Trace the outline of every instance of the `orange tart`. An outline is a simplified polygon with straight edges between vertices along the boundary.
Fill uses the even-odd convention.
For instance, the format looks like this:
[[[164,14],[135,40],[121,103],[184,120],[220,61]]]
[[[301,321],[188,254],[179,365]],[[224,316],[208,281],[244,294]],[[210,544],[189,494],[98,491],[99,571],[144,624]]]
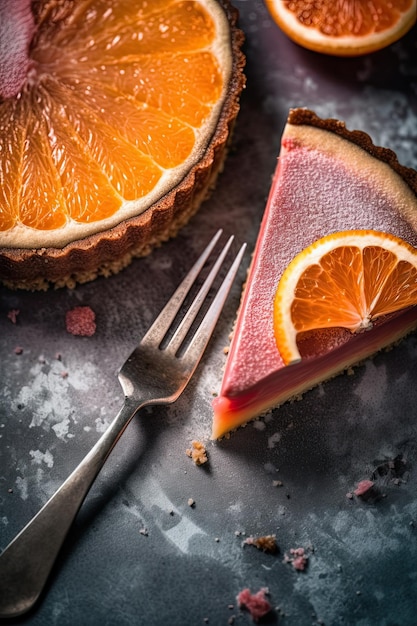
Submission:
[[[69,286],[118,271],[135,257],[147,254],[156,245],[177,233],[208,195],[223,164],[244,83],[243,33],[237,28],[237,12],[227,0],[64,0],[1,0],[0,9],[0,282],[12,288],[45,289],[49,286]]]
[[[392,150],[375,146],[365,132],[348,130],[343,122],[319,117],[307,109],[293,109],[290,113],[283,133],[278,161],[236,322],[219,395],[213,400],[214,416],[212,438],[219,438],[237,427],[295,397],[392,344],[417,327],[417,171],[401,166]]]

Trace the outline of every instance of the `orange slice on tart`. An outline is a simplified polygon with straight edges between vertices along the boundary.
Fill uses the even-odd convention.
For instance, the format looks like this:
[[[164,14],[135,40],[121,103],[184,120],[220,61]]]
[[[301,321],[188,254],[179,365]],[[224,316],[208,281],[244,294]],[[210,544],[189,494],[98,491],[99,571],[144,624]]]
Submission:
[[[417,171],[400,165],[392,150],[375,146],[368,135],[360,131],[349,131],[341,121],[322,119],[307,109],[295,109],[290,111],[282,137],[280,154],[237,318],[219,395],[213,402],[214,415],[212,437],[217,439],[239,426],[345,370],[397,341],[417,327],[416,286],[417,206]]]
[[[355,333],[370,330],[377,319],[417,304],[417,249],[391,234],[370,230],[355,230],[333,233],[319,239],[299,253],[285,269],[279,282],[274,302],[274,327],[278,351],[286,365],[300,361],[301,357],[298,344],[306,334],[322,329],[343,328]]]
[[[227,0],[158,0],[154,2],[122,0],[81,0],[64,4],[45,0],[4,0],[0,8],[0,124],[3,149],[0,153],[0,281],[11,287],[38,288],[73,284],[118,271],[134,257],[147,254],[153,246],[173,235],[191,217],[213,186],[224,159],[243,84],[242,34],[236,26],[237,14]],[[16,45],[6,46],[14,32]]]
[[[395,42],[408,32],[416,21],[417,9],[417,0],[371,0],[319,0],[314,2],[303,0],[266,0],[267,6],[274,20],[288,37],[304,47],[318,52],[340,56],[355,56],[370,53],[381,49]]]

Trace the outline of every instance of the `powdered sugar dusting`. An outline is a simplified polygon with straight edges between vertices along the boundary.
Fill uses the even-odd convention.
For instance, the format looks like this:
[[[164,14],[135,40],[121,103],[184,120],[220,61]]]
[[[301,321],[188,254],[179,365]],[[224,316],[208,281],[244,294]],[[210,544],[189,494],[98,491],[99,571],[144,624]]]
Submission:
[[[20,406],[30,407],[31,417],[30,428],[40,427],[48,432],[51,428],[59,439],[65,440],[74,436],[71,429],[74,422],[73,407],[71,396],[71,389],[82,390],[88,390],[91,385],[91,380],[98,377],[99,373],[95,366],[90,363],[86,362],[73,368],[69,365],[70,374],[65,377],[61,375],[66,369],[60,360],[43,361],[34,363],[29,371],[30,379],[26,385],[22,386],[11,402],[11,409],[17,413]]]

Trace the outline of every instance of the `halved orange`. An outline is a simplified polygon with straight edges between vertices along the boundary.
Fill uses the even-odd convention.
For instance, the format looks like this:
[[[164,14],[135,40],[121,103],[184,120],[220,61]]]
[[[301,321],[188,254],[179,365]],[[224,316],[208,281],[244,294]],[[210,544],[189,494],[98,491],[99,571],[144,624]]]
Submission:
[[[277,347],[286,365],[301,360],[297,339],[300,333],[327,328],[344,328],[356,333],[370,329],[375,319],[417,304],[417,250],[401,239],[390,234],[372,230],[353,230],[330,234],[318,240],[300,252],[288,265],[279,282],[274,301],[274,328]]]
[[[292,40],[306,48],[319,52],[340,56],[354,56],[370,53],[381,49],[398,40],[412,27],[416,20],[417,8],[416,0],[266,0],[266,4],[273,18],[279,26]]]
[[[73,2],[8,0],[0,12],[0,39],[8,40],[16,29],[16,46],[0,45],[0,62],[5,79],[0,86],[0,276],[32,285],[45,279],[55,282],[94,271],[94,264],[117,270],[116,261],[125,264],[126,255],[145,253],[159,241],[174,233],[200,205],[220,168],[228,134],[238,110],[238,97],[243,86],[241,45],[242,39],[236,26],[236,14],[227,0],[82,0]],[[99,254],[89,270],[85,246]],[[59,268],[60,250],[65,250],[66,261]],[[158,215],[145,215],[149,208],[156,206]],[[66,250],[76,242],[78,251]],[[100,233],[106,233],[105,242],[101,241]]]

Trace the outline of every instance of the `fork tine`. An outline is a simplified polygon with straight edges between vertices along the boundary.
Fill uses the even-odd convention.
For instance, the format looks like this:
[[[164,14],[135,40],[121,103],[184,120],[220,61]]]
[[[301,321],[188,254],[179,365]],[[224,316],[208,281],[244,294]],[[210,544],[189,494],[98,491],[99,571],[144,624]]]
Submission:
[[[225,302],[231,288],[246,248],[246,242],[241,247],[209,308],[195,333],[185,351],[183,357],[191,356],[192,360],[195,361],[193,368],[194,370],[197,365],[212,334]]]
[[[203,304],[208,293],[220,269],[234,239],[233,234],[226,243],[212,268],[184,316],[166,348],[170,353],[175,354],[180,347],[196,317]]]
[[[187,295],[220,237],[223,229],[219,229],[183,280],[144,336],[141,342],[142,343],[148,340],[160,344],[170,327],[181,307]]]

